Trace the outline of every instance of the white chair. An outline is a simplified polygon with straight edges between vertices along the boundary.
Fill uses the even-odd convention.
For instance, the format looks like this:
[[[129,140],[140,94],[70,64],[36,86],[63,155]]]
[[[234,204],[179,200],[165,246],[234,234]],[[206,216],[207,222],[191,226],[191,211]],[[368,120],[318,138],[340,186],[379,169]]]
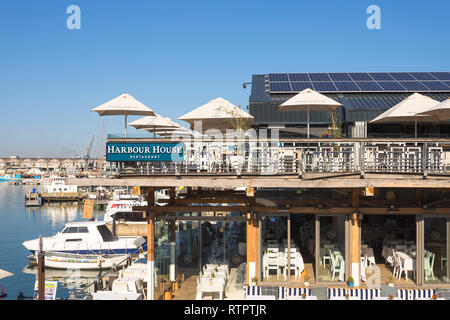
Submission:
[[[425,254],[424,264],[425,278],[426,282],[430,276],[431,276],[433,280],[435,279],[433,270],[434,264],[435,254],[427,251]]]
[[[393,275],[396,279],[397,278],[398,268],[398,261],[397,257],[396,252],[397,251],[393,250],[392,261],[393,259],[392,263],[393,269]]]
[[[341,280],[342,274],[342,266],[345,270],[345,264],[344,267],[342,264],[343,260],[341,256],[336,257],[336,255],[330,251],[331,263],[331,272],[332,276],[331,281],[334,281],[334,278],[337,272],[338,276],[338,279]]]
[[[295,274],[295,279],[298,279],[299,277],[299,266],[295,263],[297,262],[297,258],[298,252],[294,249],[291,248],[290,253],[290,263],[286,263],[284,270],[284,275],[286,279],[287,277],[287,270],[289,269],[294,270]],[[286,253],[286,258],[287,256],[287,251]]]
[[[363,255],[365,256],[361,257],[361,263],[360,265],[361,269],[360,276],[362,281],[365,282],[366,282],[366,272],[365,272],[367,265],[367,255]]]
[[[324,254],[322,258],[322,263],[325,268],[326,264],[326,261],[329,261],[330,263],[330,256],[329,252],[334,249],[334,244],[325,244],[324,247]]]
[[[404,266],[404,261],[399,255],[397,251],[395,254],[395,256],[397,260],[397,271],[398,269],[397,275],[397,279],[400,279],[403,272],[405,272],[405,276],[406,278],[407,276],[406,271],[405,271]]]
[[[279,259],[279,252],[278,248],[269,248],[267,254],[267,263],[265,271],[266,277],[267,279],[271,270],[276,270],[277,272],[277,278],[281,277],[280,276]]]

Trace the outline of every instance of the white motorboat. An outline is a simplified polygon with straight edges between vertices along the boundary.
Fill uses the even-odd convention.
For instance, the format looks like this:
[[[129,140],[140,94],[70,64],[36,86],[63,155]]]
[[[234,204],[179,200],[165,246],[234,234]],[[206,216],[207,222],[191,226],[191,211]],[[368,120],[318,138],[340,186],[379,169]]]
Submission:
[[[120,254],[137,254],[146,250],[146,242],[144,238],[137,236],[115,237],[108,228],[105,222],[97,221],[87,221],[85,222],[75,222],[67,223],[62,231],[53,236],[42,238],[43,246],[43,251],[48,252],[59,252],[79,254],[105,254],[109,255]],[[28,250],[34,254],[39,250],[39,238],[23,242],[23,244]]]
[[[109,202],[107,207],[103,216],[103,222],[109,223],[113,221],[113,217],[115,213],[129,212],[133,212],[133,207],[140,206],[147,206],[147,201],[144,201],[142,196],[132,195],[127,194],[122,192],[124,190],[115,190],[113,199]],[[169,199],[168,191],[163,189],[155,192],[155,200],[158,205],[166,205],[166,203],[160,204],[157,202],[162,199]],[[127,220],[126,223],[129,224],[146,224],[146,221],[139,221]]]
[[[78,254],[66,253],[54,252],[50,252],[45,254],[44,259],[44,263],[46,267],[58,269],[71,269],[88,270],[105,269],[109,269],[113,267],[113,265],[118,266],[126,265],[127,261],[128,255],[94,255]]]

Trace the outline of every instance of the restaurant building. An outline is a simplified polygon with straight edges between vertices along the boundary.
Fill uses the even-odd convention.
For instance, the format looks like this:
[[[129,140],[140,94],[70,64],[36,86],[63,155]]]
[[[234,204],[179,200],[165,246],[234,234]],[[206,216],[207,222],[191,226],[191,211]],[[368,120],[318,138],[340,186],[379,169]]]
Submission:
[[[406,126],[391,131],[403,133],[393,136],[384,136],[375,128],[372,135],[368,122],[409,95],[418,91],[439,101],[450,98],[450,72],[431,73],[285,74],[254,75],[248,112],[255,117],[255,129],[269,129],[267,137],[239,138],[223,141],[206,138],[176,141],[157,138],[126,138],[110,137],[107,143],[132,147],[176,147],[182,145],[181,153],[169,161],[147,160],[132,160],[135,154],[114,155],[114,161],[121,172],[117,179],[102,179],[76,180],[77,185],[89,184],[125,186],[139,186],[147,198],[148,206],[134,209],[142,212],[147,221],[149,270],[156,273],[148,295],[161,298],[165,283],[177,281],[179,274],[185,280],[190,276],[202,276],[207,265],[228,265],[228,274],[234,273],[236,286],[249,285],[290,288],[318,287],[339,288],[347,287],[347,280],[352,277],[356,288],[393,285],[397,288],[427,288],[448,287],[450,283],[450,266],[447,259],[450,253],[450,137],[447,123],[424,125],[419,130],[419,138],[412,138],[405,133],[412,129]],[[282,113],[277,110],[278,106],[298,92],[309,86],[344,105],[338,112],[346,136],[342,138],[322,138],[320,132],[331,123],[325,112],[311,113],[312,134],[310,140],[304,137],[305,116],[303,112]],[[169,189],[169,199],[155,202],[155,190]],[[275,129],[281,129],[277,135],[272,134]]]

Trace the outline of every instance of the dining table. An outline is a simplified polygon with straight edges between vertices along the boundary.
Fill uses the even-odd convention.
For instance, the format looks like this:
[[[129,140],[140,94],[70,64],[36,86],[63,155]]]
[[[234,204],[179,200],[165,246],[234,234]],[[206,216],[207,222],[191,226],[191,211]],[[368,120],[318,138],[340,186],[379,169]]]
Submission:
[[[204,292],[205,293],[219,293],[219,300],[223,300],[224,293],[225,289],[225,283],[224,278],[220,278],[216,277],[218,278],[211,278],[209,279],[205,278],[201,278],[199,281],[197,288],[197,295],[196,299],[198,300],[202,300]]]

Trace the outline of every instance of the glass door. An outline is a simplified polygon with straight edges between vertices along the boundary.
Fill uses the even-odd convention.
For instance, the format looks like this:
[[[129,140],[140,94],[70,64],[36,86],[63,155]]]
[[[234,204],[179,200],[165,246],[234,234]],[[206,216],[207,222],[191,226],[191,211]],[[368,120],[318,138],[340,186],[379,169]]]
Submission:
[[[346,273],[346,220],[346,216],[337,216],[322,216],[318,217],[318,226],[319,232],[316,237],[317,241],[316,250],[318,250],[318,255],[316,270],[318,274],[318,281],[325,282],[344,282]]]

